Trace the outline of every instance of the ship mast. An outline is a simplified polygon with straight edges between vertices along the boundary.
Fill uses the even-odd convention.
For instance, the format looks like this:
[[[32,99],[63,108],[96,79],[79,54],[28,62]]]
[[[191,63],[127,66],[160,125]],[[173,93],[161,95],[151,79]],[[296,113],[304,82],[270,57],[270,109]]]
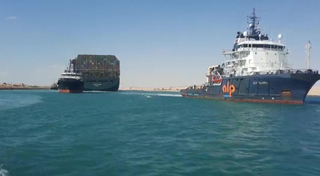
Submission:
[[[306,49],[307,59],[306,57],[307,61],[307,68],[310,69],[310,56],[311,44],[309,40],[308,43],[306,45]]]
[[[69,71],[68,71],[70,74],[71,70],[71,60],[69,60]]]
[[[255,8],[253,8],[253,14],[252,12],[251,16],[247,16],[247,23],[249,24],[249,28],[248,28],[250,32],[250,35],[257,35],[258,33],[257,28],[256,28],[259,24],[259,19],[256,15],[255,12]]]

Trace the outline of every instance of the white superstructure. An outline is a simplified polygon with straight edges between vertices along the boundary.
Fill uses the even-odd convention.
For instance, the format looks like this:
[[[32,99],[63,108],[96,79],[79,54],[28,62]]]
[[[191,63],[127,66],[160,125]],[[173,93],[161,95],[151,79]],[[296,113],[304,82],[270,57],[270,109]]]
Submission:
[[[82,80],[82,74],[78,72],[75,72],[74,70],[73,63],[72,65],[71,61],[70,59],[69,67],[62,73],[61,74],[60,80],[61,79],[69,79]]]
[[[62,73],[60,78],[63,79],[72,79],[81,80],[82,78],[82,77],[81,73],[69,72],[65,71],[67,72],[64,72]]]
[[[251,75],[259,73],[265,73],[269,72],[270,73],[275,72],[278,70],[284,70],[291,69],[288,62],[287,58],[288,50],[286,49],[284,44],[282,44],[280,38],[278,42],[267,40],[257,40],[246,37],[242,39],[237,41],[236,48],[232,51],[226,51],[222,54],[228,59],[221,65],[224,69],[224,74],[228,75],[232,74],[234,76],[244,76]]]
[[[255,14],[255,9],[253,9],[253,13],[247,17],[249,26],[247,31],[241,32],[237,32],[237,36],[232,50],[222,52],[226,59],[221,65],[213,66],[208,67],[207,79],[207,83],[213,82],[217,79],[225,77],[245,76],[256,75],[301,72],[303,70],[295,70],[290,67],[287,56],[289,54],[288,50],[282,41],[283,36],[279,33],[277,41],[269,40],[268,34],[262,34],[260,29],[258,27],[259,22],[259,18]],[[309,51],[311,47],[309,45],[305,48]],[[307,59],[309,62],[309,54]]]

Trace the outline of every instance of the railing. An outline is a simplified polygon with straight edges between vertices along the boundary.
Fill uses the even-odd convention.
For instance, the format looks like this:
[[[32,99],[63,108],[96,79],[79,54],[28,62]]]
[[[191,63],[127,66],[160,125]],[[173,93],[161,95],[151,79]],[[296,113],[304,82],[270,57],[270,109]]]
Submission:
[[[253,48],[249,47],[243,47],[241,48],[237,48],[239,49],[232,51],[234,50],[224,50],[223,49],[222,54],[229,54],[242,52],[253,51],[277,51],[287,53],[290,51],[287,49],[271,48],[259,48],[251,47]]]
[[[279,70],[262,71],[257,71],[248,73],[250,74],[244,75],[233,75],[235,74],[221,75],[224,77],[228,77],[243,76],[256,75],[260,75],[277,74],[289,74],[287,73],[292,74],[317,74],[319,73],[318,70],[306,69],[277,69]]]
[[[311,69],[277,69],[279,70],[266,71],[262,71],[252,72],[251,74],[245,75],[236,75],[239,76],[245,76],[260,75],[277,74],[286,74],[290,73],[295,74],[319,74],[319,71],[314,69],[315,70]],[[206,82],[207,83],[205,83],[201,85],[195,85],[187,87],[186,89],[202,89],[210,84]],[[234,74],[231,74],[227,75],[222,75],[221,74],[222,78],[227,77],[235,77],[235,75]],[[207,77],[213,76],[214,75],[210,75],[206,74]]]
[[[79,76],[66,76],[64,75],[60,77],[63,79],[81,79],[81,77]]]
[[[186,89],[190,90],[191,89],[200,90],[209,85],[208,83],[206,83],[199,85],[195,85],[187,87]]]

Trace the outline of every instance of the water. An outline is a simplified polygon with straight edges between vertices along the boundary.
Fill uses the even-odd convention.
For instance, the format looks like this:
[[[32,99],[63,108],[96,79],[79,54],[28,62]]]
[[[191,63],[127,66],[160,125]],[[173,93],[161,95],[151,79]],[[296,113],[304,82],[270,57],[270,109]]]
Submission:
[[[320,97],[308,97],[306,105],[259,104],[253,103],[215,101],[211,100],[182,98],[178,93],[128,91],[111,92],[107,93],[97,92],[78,94],[61,94],[55,91],[0,91],[0,176],[25,175],[61,175],[68,176],[93,175],[222,175],[320,175]]]

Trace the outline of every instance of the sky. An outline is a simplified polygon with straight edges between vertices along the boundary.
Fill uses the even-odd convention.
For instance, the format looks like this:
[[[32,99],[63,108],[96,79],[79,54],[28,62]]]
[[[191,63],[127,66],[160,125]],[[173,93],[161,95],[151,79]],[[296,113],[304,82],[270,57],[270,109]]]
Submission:
[[[283,41],[289,50],[288,60],[294,68],[306,68],[306,59],[305,44],[310,40],[312,44],[311,55],[311,68],[320,70],[320,0],[270,0],[266,1],[244,0],[143,0],[44,0],[0,0],[0,83],[5,82],[45,85],[50,85],[57,80],[68,64],[69,60],[74,58],[79,54],[92,54],[115,55],[120,61],[120,87],[169,87],[186,86],[205,83],[208,66],[221,64],[225,59],[221,51],[232,49],[237,31],[245,31],[247,27],[246,16],[250,14],[255,6],[257,15],[261,18],[260,25],[262,32],[268,34],[270,38],[276,40],[279,33],[283,34]]]

